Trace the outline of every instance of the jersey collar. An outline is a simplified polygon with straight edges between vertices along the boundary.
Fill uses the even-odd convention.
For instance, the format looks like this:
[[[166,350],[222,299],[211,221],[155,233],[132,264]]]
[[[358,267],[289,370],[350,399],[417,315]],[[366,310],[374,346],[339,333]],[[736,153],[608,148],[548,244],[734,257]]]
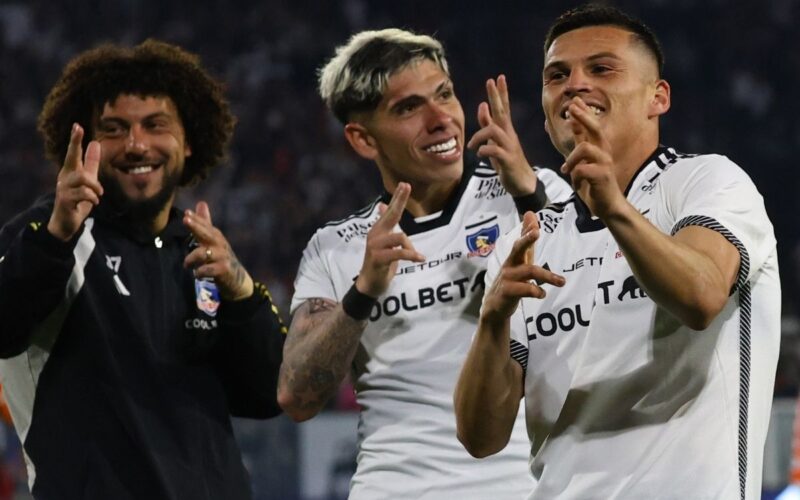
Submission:
[[[462,176],[456,189],[452,192],[439,216],[423,222],[419,222],[415,221],[413,216],[405,209],[399,223],[401,228],[407,235],[411,235],[421,233],[444,226],[449,225],[470,180],[474,173],[478,162],[477,157],[468,153],[465,157]],[[380,197],[380,201],[389,204],[392,195],[385,190]]]
[[[589,209],[576,193],[573,197],[575,201],[575,208],[577,213],[576,224],[578,231],[582,233],[597,231],[606,228],[605,224],[598,218],[592,216]],[[669,151],[667,147],[660,144],[655,150],[643,163],[632,177],[624,192],[624,196],[627,198],[632,186],[636,183],[637,179],[647,168],[652,162],[657,162],[660,155]]]

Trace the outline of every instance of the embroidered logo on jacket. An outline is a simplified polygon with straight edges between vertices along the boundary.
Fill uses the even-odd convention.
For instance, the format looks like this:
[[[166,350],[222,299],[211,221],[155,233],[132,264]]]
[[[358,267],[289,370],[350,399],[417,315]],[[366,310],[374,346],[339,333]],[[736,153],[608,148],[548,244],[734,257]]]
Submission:
[[[496,224],[489,227],[485,227],[476,232],[466,236],[466,242],[469,252],[467,257],[473,257],[477,256],[484,257],[488,256],[493,250],[500,233],[499,226]]]
[[[220,299],[218,289],[213,281],[205,279],[195,279],[196,303],[199,310],[212,317],[216,315],[218,309],[220,304]]]

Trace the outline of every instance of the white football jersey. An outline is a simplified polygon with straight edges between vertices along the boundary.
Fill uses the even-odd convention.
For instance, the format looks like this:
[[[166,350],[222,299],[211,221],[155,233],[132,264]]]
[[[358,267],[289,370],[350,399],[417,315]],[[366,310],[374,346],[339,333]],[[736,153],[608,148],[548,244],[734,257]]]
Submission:
[[[687,156],[662,147],[639,169],[626,193],[628,201],[666,235],[695,224],[719,232],[739,250],[741,262],[737,281],[726,306],[706,330],[693,331],[647,297],[610,232],[578,198],[540,210],[541,235],[534,248],[535,262],[567,278],[564,288],[547,287],[545,300],[523,299],[511,320],[512,355],[525,369],[525,403],[532,448],[531,469],[539,484],[529,498],[538,500],[637,499],[760,499],[762,461],[779,347],[781,300],[775,237],[761,197],[749,177],[726,157],[715,155]],[[490,258],[487,280],[490,284],[520,231],[519,227],[498,241],[497,250]]]
[[[493,457],[477,461],[469,455],[457,439],[453,401],[454,387],[475,330],[483,292],[486,263],[499,236],[517,224],[520,219],[512,199],[501,185],[495,171],[486,166],[466,167],[461,183],[440,215],[415,220],[406,211],[399,225],[427,260],[423,263],[401,262],[389,287],[373,309],[353,364],[353,377],[360,407],[358,468],[351,482],[350,499],[523,499],[534,485],[528,469],[529,448],[522,411],[507,450]],[[325,225],[314,234],[305,250],[295,284],[292,312],[306,300],[318,297],[341,301],[359,272],[363,261],[366,234],[378,217],[378,201],[346,219]],[[571,196],[570,186],[550,170],[537,170],[551,200],[562,200]]]

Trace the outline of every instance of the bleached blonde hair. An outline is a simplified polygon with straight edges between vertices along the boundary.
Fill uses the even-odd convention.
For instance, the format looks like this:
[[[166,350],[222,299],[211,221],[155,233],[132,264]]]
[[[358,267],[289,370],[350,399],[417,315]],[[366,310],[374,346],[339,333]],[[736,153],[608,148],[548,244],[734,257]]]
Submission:
[[[395,73],[411,64],[425,59],[433,61],[449,76],[449,71],[442,44],[434,38],[395,28],[373,31],[363,31],[352,36],[346,44],[337,47],[335,54],[319,71],[319,92],[326,105],[344,125],[349,121],[352,113],[374,110],[381,99],[389,78]]]

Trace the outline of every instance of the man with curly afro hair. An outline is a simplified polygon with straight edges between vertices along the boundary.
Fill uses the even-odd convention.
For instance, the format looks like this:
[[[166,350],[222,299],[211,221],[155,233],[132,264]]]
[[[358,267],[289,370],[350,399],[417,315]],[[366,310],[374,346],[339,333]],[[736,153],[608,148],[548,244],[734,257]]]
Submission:
[[[285,328],[265,286],[254,281],[237,258],[221,231],[213,225],[208,205],[201,200],[192,210],[181,211],[173,206],[177,188],[196,184],[223,160],[235,124],[220,83],[209,75],[196,56],[164,42],[149,40],[131,49],[107,44],[83,53],[69,62],[45,101],[39,120],[47,157],[60,166],[55,193],[43,197],[0,229],[0,315],[5,319],[0,335],[0,375],[16,429],[24,446],[30,487],[35,498],[114,499],[242,499],[251,497],[249,479],[231,428],[230,415],[265,418],[277,415],[276,388]]]

